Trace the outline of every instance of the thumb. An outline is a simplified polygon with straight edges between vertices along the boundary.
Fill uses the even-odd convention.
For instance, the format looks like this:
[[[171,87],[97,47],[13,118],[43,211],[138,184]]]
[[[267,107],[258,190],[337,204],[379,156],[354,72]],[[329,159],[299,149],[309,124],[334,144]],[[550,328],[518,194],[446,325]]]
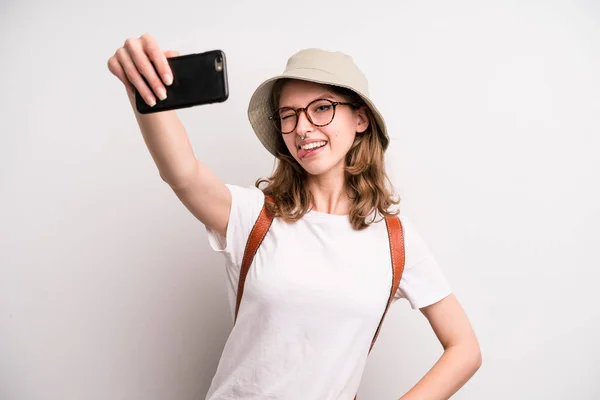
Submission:
[[[180,53],[176,51],[172,50],[167,50],[169,51],[165,51],[164,53],[167,58],[176,57],[180,55]]]

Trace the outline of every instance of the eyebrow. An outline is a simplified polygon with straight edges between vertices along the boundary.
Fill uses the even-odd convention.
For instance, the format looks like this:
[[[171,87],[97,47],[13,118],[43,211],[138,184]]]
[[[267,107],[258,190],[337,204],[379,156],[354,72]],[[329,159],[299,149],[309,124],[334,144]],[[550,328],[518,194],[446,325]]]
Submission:
[[[310,99],[309,103],[315,100],[320,99],[327,99],[333,101],[335,101],[334,96],[335,98],[335,94],[332,92],[324,92],[324,93],[320,95],[315,97],[311,100]],[[291,108],[296,108],[289,105],[280,105],[279,109],[280,108],[288,107]]]

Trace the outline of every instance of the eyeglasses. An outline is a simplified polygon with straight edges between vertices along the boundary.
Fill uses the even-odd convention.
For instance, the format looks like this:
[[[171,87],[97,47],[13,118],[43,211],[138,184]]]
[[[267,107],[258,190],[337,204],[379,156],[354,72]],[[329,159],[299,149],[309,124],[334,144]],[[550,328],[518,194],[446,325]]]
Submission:
[[[336,102],[326,99],[316,99],[303,108],[284,107],[277,110],[269,118],[274,124],[277,130],[283,134],[289,134],[295,130],[298,122],[300,111],[304,111],[310,123],[317,127],[322,127],[331,123],[335,116],[335,110],[338,105],[347,105],[356,108],[356,104],[345,102]]]

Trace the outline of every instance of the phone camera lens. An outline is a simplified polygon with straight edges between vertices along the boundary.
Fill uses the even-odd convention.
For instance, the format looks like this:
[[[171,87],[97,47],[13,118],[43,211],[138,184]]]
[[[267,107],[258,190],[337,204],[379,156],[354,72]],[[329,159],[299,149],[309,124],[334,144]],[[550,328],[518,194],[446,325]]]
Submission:
[[[219,72],[223,71],[224,70],[223,57],[219,55],[215,59],[215,69]]]

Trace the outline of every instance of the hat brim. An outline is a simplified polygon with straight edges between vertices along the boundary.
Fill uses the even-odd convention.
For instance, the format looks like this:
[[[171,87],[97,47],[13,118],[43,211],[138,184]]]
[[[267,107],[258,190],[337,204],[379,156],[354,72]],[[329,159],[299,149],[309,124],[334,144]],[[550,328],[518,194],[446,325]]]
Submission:
[[[316,69],[302,68],[304,69],[293,69],[279,75],[266,80],[257,88],[251,98],[248,109],[248,116],[252,127],[260,141],[267,150],[277,157],[277,141],[281,135],[269,119],[274,110],[271,109],[271,102],[272,90],[275,82],[281,79],[295,79],[322,84],[338,86],[349,89],[358,94],[370,109],[377,123],[384,150],[389,146],[389,138],[383,117],[372,102],[366,95],[355,89],[339,82],[334,75],[322,70]]]

